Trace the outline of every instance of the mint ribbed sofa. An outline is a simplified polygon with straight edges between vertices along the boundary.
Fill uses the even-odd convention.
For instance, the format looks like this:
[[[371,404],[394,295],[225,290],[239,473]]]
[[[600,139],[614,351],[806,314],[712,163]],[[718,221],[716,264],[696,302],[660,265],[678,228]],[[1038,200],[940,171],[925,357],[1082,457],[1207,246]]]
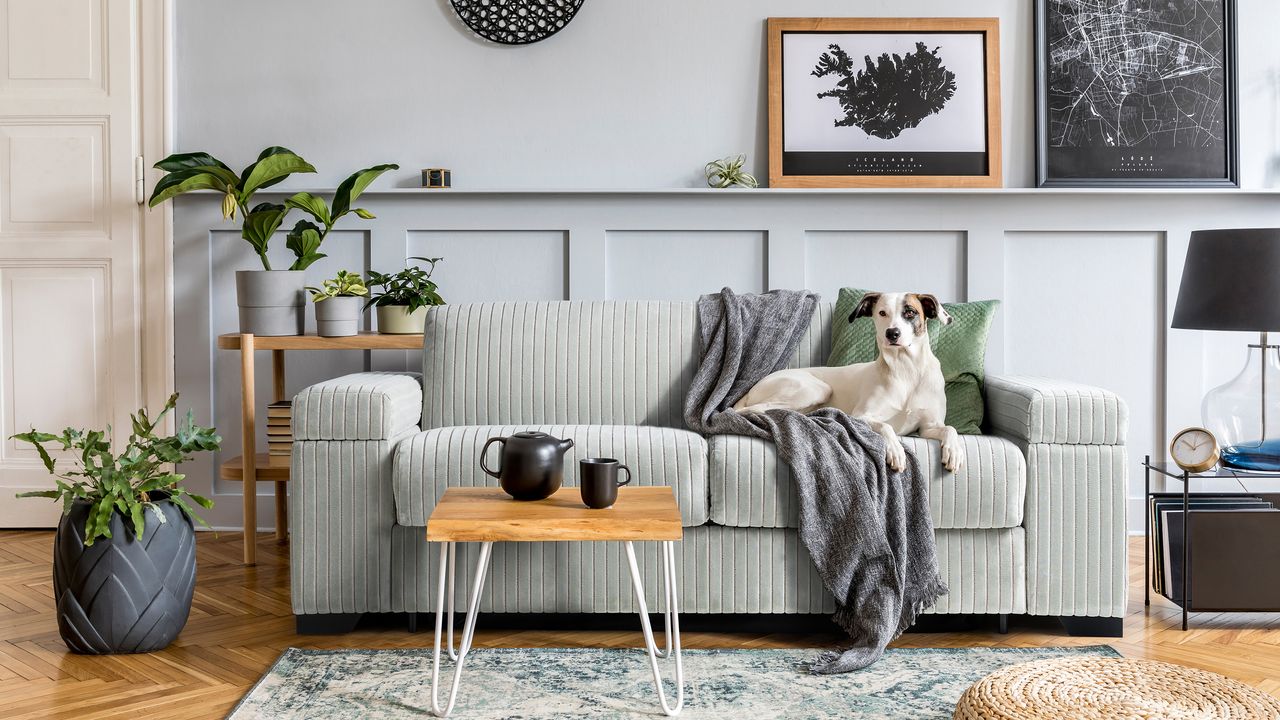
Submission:
[[[795,500],[790,473],[768,442],[734,435],[705,438],[684,429],[681,406],[699,354],[693,303],[645,302],[511,302],[444,306],[429,312],[421,373],[359,373],[309,386],[294,398],[291,512],[291,602],[301,632],[342,631],[363,614],[434,612],[435,554],[424,541],[425,521],[445,487],[495,484],[478,466],[478,452],[487,438],[531,428],[574,439],[565,484],[576,484],[576,460],[588,456],[613,456],[632,466],[638,484],[673,486],[687,531],[679,547],[682,614],[829,614],[835,608],[797,537]],[[937,442],[904,438],[930,479],[931,507],[941,568],[951,592],[930,610],[935,613],[1060,616],[1072,633],[1119,635],[1126,602],[1126,406],[1115,394],[1082,385],[1023,377],[988,377],[986,383],[988,435],[963,437],[968,462],[958,475],[942,470]],[[634,613],[627,564],[620,545],[608,543],[496,544],[481,608],[484,613]],[[821,305],[791,365],[821,365],[829,352],[832,305]],[[659,557],[656,548],[639,547],[650,607],[657,607]],[[460,574],[471,575],[476,548],[468,548],[458,564]],[[469,579],[459,579],[457,605],[464,608]]]

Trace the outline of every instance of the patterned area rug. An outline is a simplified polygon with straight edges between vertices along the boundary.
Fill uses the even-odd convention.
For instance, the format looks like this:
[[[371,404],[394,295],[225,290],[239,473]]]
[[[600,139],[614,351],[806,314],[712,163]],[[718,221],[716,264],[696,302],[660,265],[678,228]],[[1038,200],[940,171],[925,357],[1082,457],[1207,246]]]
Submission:
[[[816,656],[813,650],[685,650],[686,702],[681,718],[757,717],[950,719],[956,700],[972,683],[1000,667],[1031,660],[1068,655],[1119,656],[1109,645],[1074,648],[1030,648],[890,649],[883,659],[868,669],[846,675],[814,676],[802,669]],[[638,649],[475,649],[466,662],[454,718],[625,718],[662,716],[645,653]],[[431,650],[304,650],[289,648],[227,718],[234,720],[324,718],[334,720],[420,718],[430,716]],[[442,665],[441,701],[446,700],[453,664]],[[673,669],[670,661],[660,661],[666,678]]]

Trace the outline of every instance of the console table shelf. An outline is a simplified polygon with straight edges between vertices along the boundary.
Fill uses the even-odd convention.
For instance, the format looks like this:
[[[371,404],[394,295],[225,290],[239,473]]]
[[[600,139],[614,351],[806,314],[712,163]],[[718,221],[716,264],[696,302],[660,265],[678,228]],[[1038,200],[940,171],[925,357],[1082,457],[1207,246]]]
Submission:
[[[1268,510],[1192,508],[1192,497],[1208,495],[1260,499],[1280,507],[1280,473],[1255,472],[1218,466],[1201,473],[1189,473],[1174,465],[1152,461],[1148,455],[1142,464],[1145,472],[1144,515],[1146,519],[1146,541],[1144,550],[1145,604],[1149,605],[1156,570],[1151,561],[1153,537],[1152,499],[1156,496],[1181,496],[1181,582],[1177,600],[1171,592],[1165,595],[1181,608],[1181,628],[1186,631],[1190,612],[1280,612],[1280,512]],[[1150,485],[1153,473],[1181,484],[1180,488],[1153,492]],[[1164,579],[1167,586],[1173,579],[1167,574]]]
[[[217,342],[218,349],[239,351],[241,360],[242,446],[244,454],[222,462],[219,476],[225,480],[242,482],[244,543],[243,556],[246,566],[256,563],[256,548],[254,540],[257,525],[256,482],[275,482],[275,523],[277,540],[284,541],[287,537],[287,485],[290,470],[288,466],[270,465],[269,454],[257,452],[256,433],[256,398],[254,356],[256,350],[270,350],[272,354],[273,380],[273,402],[287,400],[284,355],[285,350],[417,350],[423,347],[423,334],[398,335],[362,332],[356,335],[344,337],[323,337],[313,334],[290,336],[261,336],[233,333],[218,335]]]
[[[269,453],[256,453],[254,466],[255,466],[256,481],[288,481],[290,477],[290,467],[286,465],[271,465]],[[243,482],[243,456],[236,456],[220,464],[220,477],[225,480]]]
[[[347,349],[370,350],[378,349],[399,350],[417,350],[422,348],[424,337],[420,334],[382,334],[374,332],[361,332],[356,335],[344,337],[323,337],[313,334],[293,336],[252,336],[255,350],[330,350]],[[237,350],[242,348],[242,334],[229,333],[218,336],[218,349]]]

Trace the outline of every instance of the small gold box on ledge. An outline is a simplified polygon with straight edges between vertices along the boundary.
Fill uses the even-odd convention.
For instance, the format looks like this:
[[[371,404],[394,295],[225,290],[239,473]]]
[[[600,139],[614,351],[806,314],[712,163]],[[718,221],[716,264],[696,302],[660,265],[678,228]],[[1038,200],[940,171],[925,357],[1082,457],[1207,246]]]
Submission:
[[[445,189],[451,187],[451,170],[442,168],[429,168],[422,170],[422,187],[432,189]]]

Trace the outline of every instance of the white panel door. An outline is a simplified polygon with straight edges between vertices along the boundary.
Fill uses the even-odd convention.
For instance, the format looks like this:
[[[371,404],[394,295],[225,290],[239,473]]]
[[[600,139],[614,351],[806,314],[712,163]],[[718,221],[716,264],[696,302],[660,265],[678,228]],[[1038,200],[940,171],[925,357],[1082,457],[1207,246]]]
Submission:
[[[8,438],[33,427],[56,432],[65,427],[114,427],[119,441],[128,436],[128,413],[142,403],[141,332],[140,208],[137,197],[138,73],[137,0],[0,0],[0,527],[38,527],[55,525],[60,508],[47,500],[14,500],[13,493],[53,487],[34,450]]]

